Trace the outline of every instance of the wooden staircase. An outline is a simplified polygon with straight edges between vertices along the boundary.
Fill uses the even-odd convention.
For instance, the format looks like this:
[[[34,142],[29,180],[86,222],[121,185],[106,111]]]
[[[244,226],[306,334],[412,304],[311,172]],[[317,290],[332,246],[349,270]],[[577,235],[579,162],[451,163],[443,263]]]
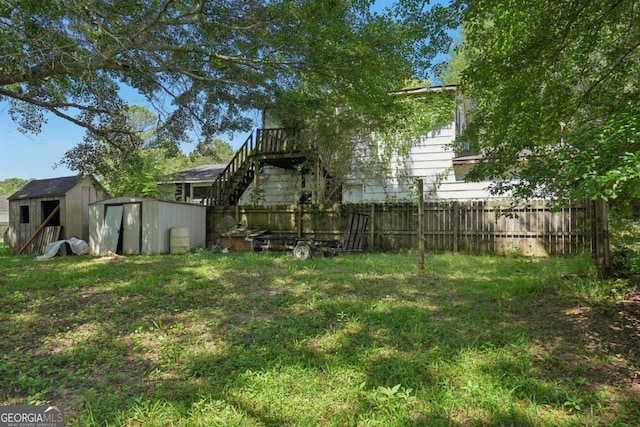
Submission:
[[[305,158],[308,153],[301,147],[299,139],[299,130],[290,128],[279,128],[275,129],[256,129],[255,136],[251,134],[243,145],[236,153],[225,169],[216,179],[205,195],[203,203],[211,206],[218,205],[237,205],[242,194],[252,183],[262,163],[272,164],[283,167]]]

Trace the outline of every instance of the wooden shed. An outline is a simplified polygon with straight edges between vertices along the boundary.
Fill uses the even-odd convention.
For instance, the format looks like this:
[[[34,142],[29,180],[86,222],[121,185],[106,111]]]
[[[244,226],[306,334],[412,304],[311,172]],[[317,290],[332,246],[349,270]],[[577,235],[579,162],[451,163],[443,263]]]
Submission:
[[[185,251],[206,246],[206,206],[151,198],[119,197],[90,204],[90,230],[89,243],[91,255],[104,255],[109,252],[127,255],[166,253],[176,253],[171,249],[177,247],[176,240],[181,238],[180,245]]]
[[[93,176],[70,176],[64,177],[31,181],[20,190],[9,197],[9,228],[5,236],[12,253],[40,254],[48,243],[73,237],[88,241],[89,235],[89,204],[109,197],[107,192]]]

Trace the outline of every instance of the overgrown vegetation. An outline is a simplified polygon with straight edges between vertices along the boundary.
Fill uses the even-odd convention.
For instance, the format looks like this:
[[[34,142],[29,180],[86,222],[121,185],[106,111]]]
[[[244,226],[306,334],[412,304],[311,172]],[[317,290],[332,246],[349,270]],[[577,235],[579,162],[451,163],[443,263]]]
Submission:
[[[357,425],[378,426],[437,425],[521,425],[555,426],[640,424],[638,371],[640,364],[637,330],[639,313],[617,282],[595,282],[591,259],[579,257],[541,259],[431,255],[426,258],[426,272],[417,271],[415,254],[367,254],[298,261],[289,255],[251,254],[212,254],[201,252],[182,256],[145,256],[108,259],[85,257],[55,258],[40,262],[27,257],[1,256],[0,315],[0,404],[53,403],[64,406],[67,426],[176,426]]]
[[[0,181],[0,196],[9,197],[19,190],[30,181],[26,179],[16,178],[8,178]]]
[[[611,264],[610,275],[615,278],[623,278],[630,279],[632,283],[637,285],[640,281],[640,218],[631,211],[629,209],[638,203],[635,200],[625,209],[619,206],[613,209],[609,218],[609,226],[611,242]]]
[[[640,110],[637,77],[640,66],[640,30],[635,23],[640,12],[639,2],[616,2],[585,0],[566,2],[542,1],[481,1],[453,0],[424,19],[424,25],[429,29],[429,21],[464,29],[455,60],[445,68],[453,79],[458,75],[465,92],[474,103],[473,119],[460,141],[484,156],[467,178],[474,180],[498,179],[493,188],[497,193],[525,199],[554,198],[564,203],[568,200],[591,199],[615,200],[640,197],[636,183],[640,174]]]

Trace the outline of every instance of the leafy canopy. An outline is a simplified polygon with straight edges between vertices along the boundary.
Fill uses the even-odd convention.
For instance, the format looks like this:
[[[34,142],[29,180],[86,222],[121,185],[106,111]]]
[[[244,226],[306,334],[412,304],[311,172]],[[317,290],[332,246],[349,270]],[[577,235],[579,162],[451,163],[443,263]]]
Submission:
[[[640,196],[640,188],[637,184],[640,173],[640,57],[640,3],[629,1],[583,0],[561,1],[544,0],[480,1],[453,1],[440,24],[464,24],[465,33],[464,53],[467,65],[462,74],[463,86],[477,107],[466,139],[485,155],[484,161],[471,174],[476,180],[491,177],[504,180],[493,188],[500,193],[511,192],[522,198],[545,196],[563,200],[583,198],[617,199]]]
[[[247,128],[251,124],[243,112],[285,100],[302,99],[306,105],[354,105],[367,113],[388,102],[386,93],[417,73],[424,71],[430,60],[430,50],[415,50],[426,45],[425,34],[416,23],[397,12],[370,13],[371,0],[277,0],[273,1],[149,0],[51,0],[27,1],[9,0],[0,5],[0,34],[4,60],[0,67],[0,101],[11,102],[10,113],[23,132],[39,132],[48,112],[64,118],[88,129],[90,144],[98,138],[122,151],[141,135],[129,127],[122,87],[133,88],[146,98],[150,106],[157,107],[160,126],[154,134],[163,143],[177,144],[195,134],[202,140],[209,140],[218,134]]]
[[[0,181],[0,196],[9,197],[26,185],[30,180],[19,178],[8,178]]]

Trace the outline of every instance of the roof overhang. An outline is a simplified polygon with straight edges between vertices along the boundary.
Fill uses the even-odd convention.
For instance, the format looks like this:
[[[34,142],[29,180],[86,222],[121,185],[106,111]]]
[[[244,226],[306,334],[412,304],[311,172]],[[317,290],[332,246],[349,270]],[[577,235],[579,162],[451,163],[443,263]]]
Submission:
[[[482,155],[467,155],[469,156],[465,156],[457,157],[452,159],[452,162],[454,166],[472,165],[479,163],[482,158]]]

